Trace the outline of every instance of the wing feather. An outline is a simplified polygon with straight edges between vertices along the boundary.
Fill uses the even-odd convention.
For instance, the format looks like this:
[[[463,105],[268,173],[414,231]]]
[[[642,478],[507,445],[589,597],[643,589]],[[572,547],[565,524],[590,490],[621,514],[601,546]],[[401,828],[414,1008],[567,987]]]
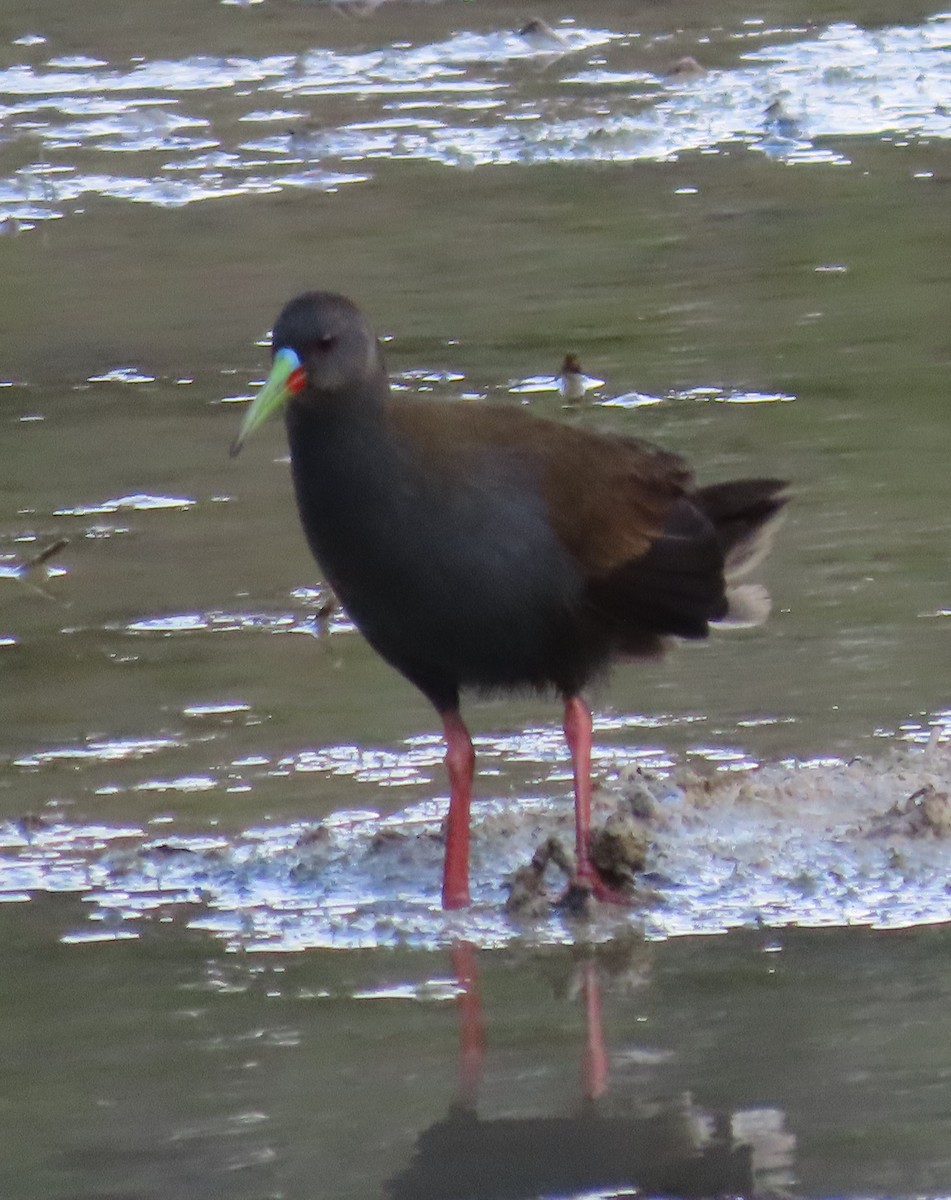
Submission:
[[[664,530],[672,507],[692,484],[692,473],[683,459],[639,439],[606,435],[538,418],[522,410],[484,405],[450,405],[400,400],[392,403],[392,418],[433,472],[467,477],[475,487],[516,470],[525,487],[544,500],[553,531],[587,577],[602,577],[646,553]]]

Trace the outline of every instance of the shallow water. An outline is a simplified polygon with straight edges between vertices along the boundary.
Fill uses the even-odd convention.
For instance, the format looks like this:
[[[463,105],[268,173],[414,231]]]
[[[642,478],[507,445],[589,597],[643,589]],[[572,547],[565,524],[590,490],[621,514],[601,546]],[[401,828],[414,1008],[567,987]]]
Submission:
[[[448,1105],[457,990],[447,953],[459,939],[478,947],[487,1019],[510,1054],[486,1114],[564,1110],[584,1020],[567,1000],[551,1009],[558,1034],[532,1029],[540,976],[571,980],[579,940],[674,965],[670,992],[645,984],[669,1028],[661,1059],[630,1085],[638,1120],[673,1105],[694,1130],[734,1113],[733,1128],[768,1130],[781,1165],[752,1183],[824,1194],[940,1194],[951,1182],[936,1129],[941,1071],[902,1030],[926,1019],[907,998],[942,994],[938,949],[948,914],[946,830],[908,828],[907,799],[924,785],[947,789],[950,494],[946,446],[951,17],[924,6],[695,6],[536,5],[556,36],[520,37],[508,5],[387,2],[365,17],[307,3],[188,5],[89,4],[83,10],[11,0],[0,23],[0,420],[0,899],[24,976],[7,1005],[22,1043],[76,1061],[63,1096],[43,1074],[8,1109],[30,1134],[3,1190],[19,1196],[152,1195],[170,1169],[179,1195],[213,1195],[228,1170],[229,1195],[372,1195],[408,1166],[414,1138]],[[384,334],[395,386],[466,404],[489,399],[563,417],[553,377],[569,349],[590,375],[589,404],[565,419],[653,438],[691,458],[704,481],[749,471],[792,479],[797,497],[764,575],[776,602],[769,624],[681,649],[661,664],[621,668],[593,697],[604,811],[621,802],[636,767],[651,771],[658,803],[649,868],[660,905],[580,926],[556,916],[526,925],[504,914],[505,879],[570,818],[569,778],[555,704],[529,697],[468,704],[479,757],[473,913],[447,921],[436,908],[445,784],[433,712],[368,650],[342,614],[318,616],[325,595],[296,524],[277,424],[232,463],[226,450],[265,362],[267,328],[283,299],[308,285],[340,289],[359,300]],[[249,1037],[282,1056],[287,997],[312,989],[342,1027],[278,1093],[241,1076],[242,1035],[220,1029],[234,974]],[[808,1089],[794,1039],[787,1060],[743,1047],[743,1019],[785,1047],[782,1004],[759,1013],[759,968],[792,945],[798,957],[783,1005],[830,1015],[845,986],[828,963],[861,972],[869,1003],[846,994],[849,1029],[817,1024]],[[201,1083],[191,1050],[171,1069],[146,1024],[154,987],[163,1023],[175,1030],[181,989],[208,989],[210,1038],[232,1038],[217,1085]],[[325,1183],[306,1182],[330,1145],[347,1145]],[[471,1195],[518,1195],[517,1167]],[[168,1097],[158,1133],[144,1119],[149,1088]],[[578,1195],[582,1184],[547,1180],[523,1194]],[[605,1002],[629,1029],[640,1019],[630,998]],[[38,1014],[29,996],[53,990],[65,1011]],[[844,1036],[858,1039],[841,1070],[825,1061]],[[268,983],[283,970],[311,979],[290,993]],[[369,1069],[381,1074],[372,1118],[365,1106]],[[98,1123],[127,1096],[128,1124]],[[891,932],[792,929],[787,926],[874,926]],[[320,1097],[348,1079],[337,1113]],[[438,1076],[446,1104],[423,1103]],[[670,69],[689,54],[705,69]]]
[[[44,896],[31,905],[0,906],[3,943],[18,969],[3,973],[2,1061],[17,1102],[5,1111],[6,1148],[0,1174],[5,1194],[21,1196],[451,1196],[632,1195],[611,1164],[625,1159],[660,1192],[693,1195],[789,1190],[804,1195],[942,1195],[948,1179],[947,929],[883,932],[837,929],[680,939],[652,944],[618,940],[600,951],[585,946],[482,952],[466,963],[467,1002],[450,956],[402,949],[261,956],[229,954],[208,937],[154,924],[140,941],[78,946],[58,941],[61,928],[83,920],[75,898]],[[597,986],[606,1072],[593,1070],[584,1052],[597,1015],[587,996]],[[601,1146],[601,1162],[590,1166],[590,1146]]]

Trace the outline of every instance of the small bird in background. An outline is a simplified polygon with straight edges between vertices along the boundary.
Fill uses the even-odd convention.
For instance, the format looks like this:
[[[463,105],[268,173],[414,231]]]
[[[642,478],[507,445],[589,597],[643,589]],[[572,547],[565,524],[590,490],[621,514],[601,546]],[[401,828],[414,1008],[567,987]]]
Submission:
[[[557,377],[559,387],[559,391],[564,402],[569,405],[578,405],[584,401],[587,384],[586,378],[577,355],[569,352],[565,357],[560,371]]]

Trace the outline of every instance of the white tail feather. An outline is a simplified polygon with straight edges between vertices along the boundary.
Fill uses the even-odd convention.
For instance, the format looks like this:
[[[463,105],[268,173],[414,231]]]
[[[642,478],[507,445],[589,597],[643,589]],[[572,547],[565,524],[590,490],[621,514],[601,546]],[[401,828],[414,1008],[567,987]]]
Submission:
[[[786,515],[782,511],[777,513],[732,546],[727,553],[724,570],[726,578],[730,582],[747,574],[764,560],[772,548],[776,533]]]
[[[725,618],[710,623],[713,627],[729,629],[755,627],[766,621],[771,608],[771,599],[766,588],[759,584],[745,584],[727,588],[727,598],[729,607]]]

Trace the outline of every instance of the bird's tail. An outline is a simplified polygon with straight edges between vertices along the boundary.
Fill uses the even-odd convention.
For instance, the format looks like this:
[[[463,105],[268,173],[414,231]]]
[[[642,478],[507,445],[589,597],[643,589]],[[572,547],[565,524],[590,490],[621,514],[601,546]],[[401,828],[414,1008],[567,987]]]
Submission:
[[[714,624],[724,627],[742,627],[761,624],[770,612],[770,596],[762,585],[736,583],[764,560],[770,550],[788,498],[787,484],[776,479],[731,481],[698,489],[691,498],[713,524],[724,556],[724,574],[727,585],[728,612]]]

